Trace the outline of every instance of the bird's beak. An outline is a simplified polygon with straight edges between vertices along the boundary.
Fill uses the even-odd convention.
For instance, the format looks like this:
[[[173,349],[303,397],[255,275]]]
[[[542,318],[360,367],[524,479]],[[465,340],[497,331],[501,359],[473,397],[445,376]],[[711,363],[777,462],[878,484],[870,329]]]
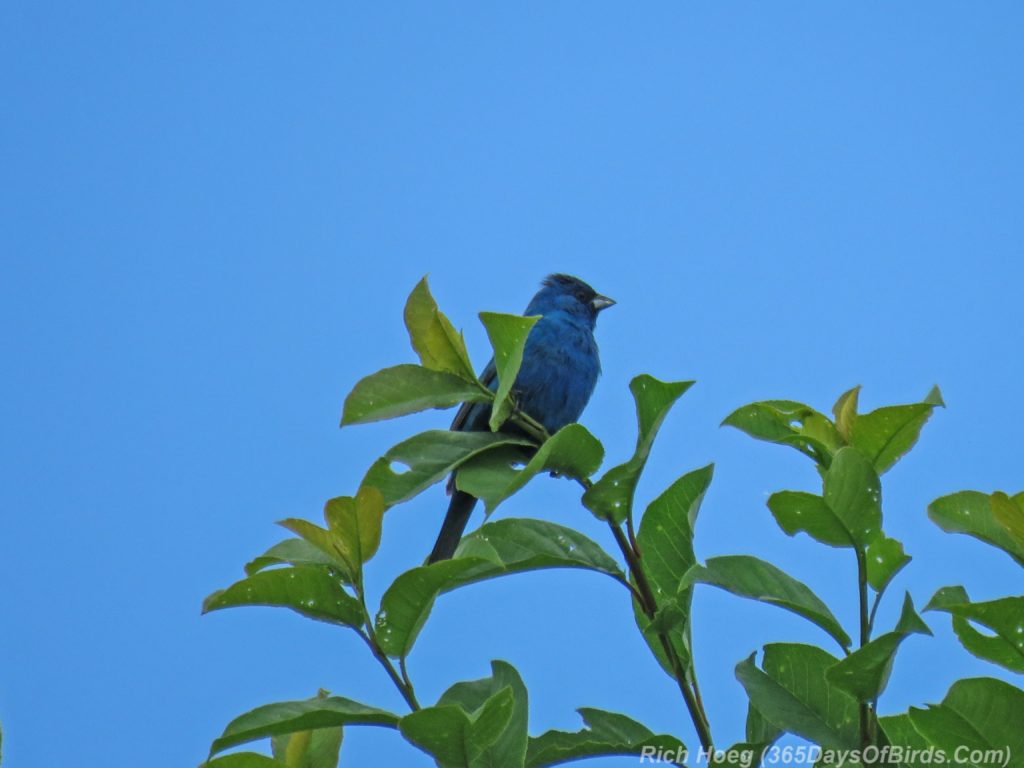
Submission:
[[[606,296],[598,295],[591,300],[591,305],[596,312],[599,312],[616,304],[616,301]]]

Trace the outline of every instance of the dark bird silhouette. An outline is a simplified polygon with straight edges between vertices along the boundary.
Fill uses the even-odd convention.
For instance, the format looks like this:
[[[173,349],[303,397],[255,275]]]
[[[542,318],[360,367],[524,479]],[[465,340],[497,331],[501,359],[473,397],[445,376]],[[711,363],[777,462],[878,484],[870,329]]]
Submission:
[[[553,274],[546,279],[525,310],[524,315],[541,317],[531,330],[525,345],[522,363],[512,391],[518,408],[540,423],[552,434],[561,428],[578,420],[592,394],[601,370],[594,330],[598,313],[616,303],[577,278],[562,274]],[[476,497],[455,488],[454,472],[448,486],[451,499],[444,522],[428,562],[432,563],[452,557],[477,501]],[[489,429],[490,404],[464,403],[456,415],[450,429],[458,431],[485,431]],[[493,358],[481,374],[481,381],[493,391],[498,384]]]

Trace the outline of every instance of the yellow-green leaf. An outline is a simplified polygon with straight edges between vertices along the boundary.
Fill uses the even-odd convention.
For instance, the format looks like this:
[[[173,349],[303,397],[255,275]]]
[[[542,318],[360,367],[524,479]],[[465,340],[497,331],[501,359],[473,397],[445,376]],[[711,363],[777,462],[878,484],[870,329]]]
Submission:
[[[449,320],[439,309],[429,289],[428,279],[424,277],[409,295],[404,311],[405,322],[413,348],[419,356],[423,366],[432,370],[449,372],[469,382],[477,381],[462,335],[456,331]]]

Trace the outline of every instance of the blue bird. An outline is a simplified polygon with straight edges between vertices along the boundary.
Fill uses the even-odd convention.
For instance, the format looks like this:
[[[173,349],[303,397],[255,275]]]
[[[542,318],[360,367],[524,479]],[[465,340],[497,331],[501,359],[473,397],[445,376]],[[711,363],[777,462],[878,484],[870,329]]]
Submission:
[[[598,313],[616,303],[577,278],[562,274],[554,274],[545,279],[539,292],[533,297],[524,314],[541,317],[532,328],[525,344],[522,363],[513,388],[513,396],[519,409],[538,421],[552,434],[561,428],[578,420],[591,396],[601,370],[594,330]],[[452,498],[442,527],[428,562],[433,563],[453,556],[477,500],[474,496],[456,489],[454,472],[447,487]],[[450,429],[457,431],[487,431],[491,409],[489,404],[464,403],[455,417]],[[481,374],[481,381],[493,391],[498,384],[493,358]]]

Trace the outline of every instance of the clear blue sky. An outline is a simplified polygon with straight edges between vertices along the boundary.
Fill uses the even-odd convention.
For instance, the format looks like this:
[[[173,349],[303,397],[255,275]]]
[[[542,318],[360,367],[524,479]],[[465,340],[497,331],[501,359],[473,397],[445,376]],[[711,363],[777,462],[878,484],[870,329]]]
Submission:
[[[1018,3],[668,3],[398,4],[4,2],[0,7],[0,169],[0,317],[3,364],[0,380],[0,717],[11,767],[195,765],[228,719],[262,702],[311,696],[319,687],[400,711],[400,701],[354,635],[271,608],[198,615],[202,597],[240,577],[242,563],[284,535],[272,522],[287,516],[318,517],[325,498],[353,491],[371,459],[415,428],[446,426],[449,413],[339,432],[336,425],[345,393],[362,374],[411,358],[400,319],[403,298],[424,272],[481,365],[488,354],[477,310],[521,311],[546,272],[574,271],[620,302],[599,325],[605,374],[583,420],[621,461],[631,449],[633,422],[627,382],[635,372],[699,380],[667,422],[639,493],[645,500],[681,472],[714,460],[718,470],[698,527],[698,556],[745,552],[771,558],[814,587],[852,628],[856,609],[851,556],[782,535],[763,504],[771,490],[814,487],[813,469],[796,454],[717,427],[729,410],[753,399],[788,396],[827,409],[842,390],[861,382],[865,406],[918,399],[939,382],[949,405],[928,426],[921,446],[886,477],[885,524],[915,557],[881,613],[886,627],[907,588],[921,605],[939,585],[964,583],[979,600],[1019,590],[1020,571],[971,540],[942,534],[924,515],[931,498],[961,488],[1021,490],[1021,295],[1024,230],[1024,8]],[[423,699],[431,700],[452,681],[486,675],[492,657],[515,663],[531,689],[531,730],[577,726],[575,706],[617,709],[696,744],[676,691],[651,660],[612,581],[584,573],[547,572],[491,582],[441,598],[410,662]],[[740,737],[746,704],[732,666],[767,640],[828,641],[798,617],[706,588],[695,599],[696,653],[718,741]],[[937,637],[908,640],[881,710],[938,700],[957,677],[999,673],[957,647],[944,616],[928,614]],[[440,487],[387,515],[383,548],[368,573],[374,593],[428,552],[446,504]],[[611,546],[567,483],[541,479],[500,511],[574,524]],[[350,729],[342,753],[346,765],[425,766],[431,762],[386,730]]]

